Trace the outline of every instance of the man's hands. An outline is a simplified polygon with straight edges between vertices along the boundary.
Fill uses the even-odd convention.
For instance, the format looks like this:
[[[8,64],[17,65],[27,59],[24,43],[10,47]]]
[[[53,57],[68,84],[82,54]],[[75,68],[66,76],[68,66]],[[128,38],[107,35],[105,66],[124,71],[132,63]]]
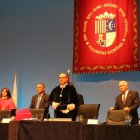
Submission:
[[[61,110],[61,112],[66,114],[70,112],[68,111],[71,111],[75,109],[75,104],[72,103],[67,105],[67,109],[63,110]],[[60,104],[61,103],[58,103],[54,102],[52,103],[52,107],[55,111],[57,108]]]
[[[66,114],[75,109],[75,104],[72,103],[67,105],[67,109],[65,110],[61,110],[61,112]]]
[[[125,107],[123,110],[126,112],[130,112],[130,108],[129,107]]]
[[[75,109],[75,104],[71,103],[72,104],[68,104],[67,107],[68,110],[71,111]]]
[[[60,104],[61,103],[58,103],[54,102],[52,103],[52,107],[55,111],[57,108]]]

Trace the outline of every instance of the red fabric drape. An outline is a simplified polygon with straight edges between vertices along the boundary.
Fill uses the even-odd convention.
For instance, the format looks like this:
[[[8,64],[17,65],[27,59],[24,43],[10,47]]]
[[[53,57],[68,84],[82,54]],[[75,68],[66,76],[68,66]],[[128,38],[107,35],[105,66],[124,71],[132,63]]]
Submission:
[[[138,39],[138,0],[75,0],[74,3],[74,39],[73,62],[73,73],[99,73],[103,72],[104,73],[139,70],[139,62]]]

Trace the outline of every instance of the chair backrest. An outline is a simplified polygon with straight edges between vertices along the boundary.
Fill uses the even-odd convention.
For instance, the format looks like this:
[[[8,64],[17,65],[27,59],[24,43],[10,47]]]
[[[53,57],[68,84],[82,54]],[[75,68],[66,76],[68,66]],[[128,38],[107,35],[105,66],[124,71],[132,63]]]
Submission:
[[[1,122],[3,118],[10,118],[11,116],[11,110],[0,110],[0,120]]]
[[[77,95],[78,97],[79,105],[84,104],[84,100],[83,95],[78,93]]]
[[[35,118],[39,120],[44,120],[45,110],[46,109],[29,109],[30,113],[31,111],[32,117],[33,118]]]
[[[127,125],[131,123],[131,120],[132,118],[128,112],[124,112],[123,110],[109,110],[107,115],[106,124],[111,125]]]
[[[85,105],[81,105],[79,106],[78,115],[82,115],[84,117],[82,118],[89,119],[98,119],[99,112],[100,104],[83,104]]]

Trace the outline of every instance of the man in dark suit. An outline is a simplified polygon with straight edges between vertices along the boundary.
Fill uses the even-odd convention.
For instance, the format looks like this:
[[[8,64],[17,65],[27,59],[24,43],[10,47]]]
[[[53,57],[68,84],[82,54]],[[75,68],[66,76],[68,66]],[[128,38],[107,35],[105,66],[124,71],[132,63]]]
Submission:
[[[129,112],[132,117],[131,123],[132,125],[137,124],[138,124],[139,119],[138,116],[137,110],[140,104],[140,102],[139,95],[137,91],[131,91],[128,89],[128,85],[127,81],[123,81],[125,80],[119,82],[119,87],[121,94],[119,94],[116,98],[116,100],[114,109],[120,110],[124,110],[125,112]]]
[[[37,94],[33,95],[32,98],[30,106],[30,108],[35,109],[45,109],[45,117],[48,117],[46,115],[50,116],[49,115],[48,111],[49,112],[50,101],[49,103],[49,95],[45,93],[45,85],[42,83],[38,83],[36,87]]]

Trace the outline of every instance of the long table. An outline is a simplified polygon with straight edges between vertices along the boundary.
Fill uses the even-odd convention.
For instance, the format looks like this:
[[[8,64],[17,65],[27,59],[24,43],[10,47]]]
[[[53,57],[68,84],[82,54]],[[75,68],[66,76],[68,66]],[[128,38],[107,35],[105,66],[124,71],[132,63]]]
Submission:
[[[5,123],[0,123],[0,140],[7,140],[8,138],[8,132],[9,124]]]
[[[52,122],[30,121],[14,121],[9,123],[9,133],[8,140],[140,140],[140,127],[139,125],[135,126],[126,126],[106,125],[87,125],[77,122]]]
[[[83,128],[83,140],[135,140],[133,139],[134,137],[134,127],[132,126],[124,126],[108,125],[84,125]],[[136,140],[140,140],[140,138],[138,139]],[[139,135],[140,137],[140,134]]]
[[[33,121],[14,121],[10,123],[9,128],[9,140],[77,140],[82,139],[81,136],[82,136],[81,132],[82,132],[79,128],[79,123],[71,122],[51,122]]]

